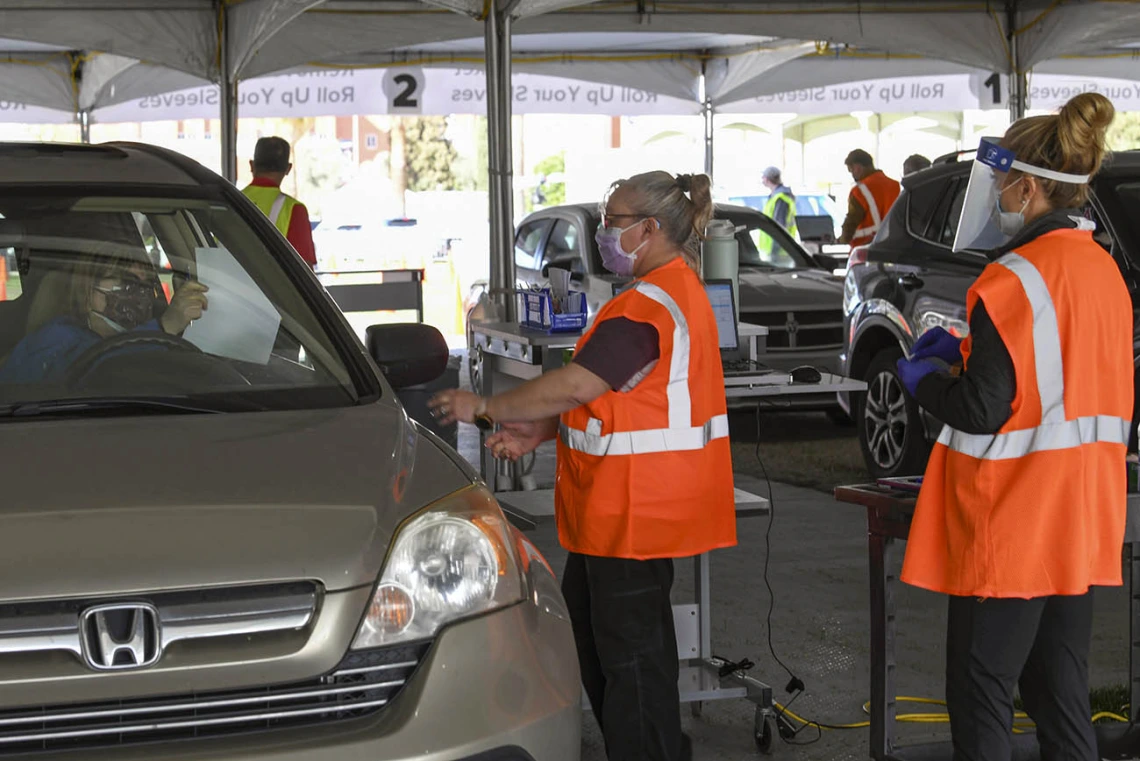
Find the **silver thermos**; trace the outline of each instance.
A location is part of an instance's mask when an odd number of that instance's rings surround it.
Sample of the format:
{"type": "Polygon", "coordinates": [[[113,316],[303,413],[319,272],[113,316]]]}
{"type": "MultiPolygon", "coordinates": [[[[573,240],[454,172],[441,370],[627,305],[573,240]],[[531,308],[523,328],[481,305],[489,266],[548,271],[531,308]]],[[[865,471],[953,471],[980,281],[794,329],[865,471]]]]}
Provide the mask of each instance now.
{"type": "Polygon", "coordinates": [[[706,229],[706,236],[702,246],[702,275],[705,280],[731,280],[737,321],[739,321],[740,306],[738,273],[739,269],[739,248],[735,233],[735,227],[730,220],[715,219],[710,221],[706,229]]]}

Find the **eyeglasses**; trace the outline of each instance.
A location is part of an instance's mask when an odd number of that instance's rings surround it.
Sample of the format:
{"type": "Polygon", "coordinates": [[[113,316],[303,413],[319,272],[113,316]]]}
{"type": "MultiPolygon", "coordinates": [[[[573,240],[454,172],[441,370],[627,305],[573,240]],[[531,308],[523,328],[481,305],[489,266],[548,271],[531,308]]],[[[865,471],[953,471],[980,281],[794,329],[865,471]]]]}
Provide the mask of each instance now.
{"type": "Polygon", "coordinates": [[[601,213],[601,224],[604,229],[610,229],[615,226],[612,220],[639,218],[646,218],[646,215],[642,214],[609,214],[602,210],[601,213]]]}
{"type": "Polygon", "coordinates": [[[129,278],[117,284],[109,287],[95,285],[94,290],[107,295],[139,296],[140,298],[143,294],[152,295],[157,294],[157,289],[153,284],[149,284],[133,278],[129,278]]]}

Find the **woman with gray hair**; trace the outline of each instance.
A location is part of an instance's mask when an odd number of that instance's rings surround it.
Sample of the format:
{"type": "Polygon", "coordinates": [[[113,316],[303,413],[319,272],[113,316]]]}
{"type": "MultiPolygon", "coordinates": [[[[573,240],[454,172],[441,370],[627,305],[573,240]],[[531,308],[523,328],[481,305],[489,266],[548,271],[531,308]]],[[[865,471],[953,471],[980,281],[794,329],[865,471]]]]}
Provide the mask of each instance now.
{"type": "Polygon", "coordinates": [[[501,430],[486,441],[496,457],[514,460],[551,438],[558,441],[555,507],[560,542],[569,552],[562,584],[576,638],[583,682],[612,761],[672,761],[691,757],[691,742],[681,733],[678,685],[679,662],[670,599],[674,560],[735,544],[734,492],[725,397],[716,322],[699,276],[699,244],[713,211],[709,177],[651,172],[614,183],[604,203],[596,238],[604,265],[614,274],[635,277],[634,284],[605,305],[577,345],[573,363],[490,399],[457,390],[441,392],[430,403],[445,423],[456,420],[501,430]]]}

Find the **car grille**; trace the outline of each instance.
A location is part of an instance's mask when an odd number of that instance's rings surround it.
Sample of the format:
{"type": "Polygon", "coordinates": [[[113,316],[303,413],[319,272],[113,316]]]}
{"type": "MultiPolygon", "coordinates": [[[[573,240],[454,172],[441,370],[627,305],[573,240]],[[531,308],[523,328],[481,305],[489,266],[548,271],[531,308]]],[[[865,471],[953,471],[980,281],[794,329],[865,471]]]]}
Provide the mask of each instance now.
{"type": "Polygon", "coordinates": [[[330,674],[307,682],[242,690],[64,706],[48,706],[0,712],[0,755],[50,750],[58,751],[215,736],[232,733],[273,730],[361,717],[378,712],[396,697],[425,655],[429,644],[422,644],[353,652],[330,674]]]}
{"type": "Polygon", "coordinates": [[[768,327],[767,348],[769,352],[788,352],[838,349],[843,343],[843,318],[841,309],[828,310],[810,310],[775,312],[760,312],[742,313],[741,318],[744,323],[768,327]]]}

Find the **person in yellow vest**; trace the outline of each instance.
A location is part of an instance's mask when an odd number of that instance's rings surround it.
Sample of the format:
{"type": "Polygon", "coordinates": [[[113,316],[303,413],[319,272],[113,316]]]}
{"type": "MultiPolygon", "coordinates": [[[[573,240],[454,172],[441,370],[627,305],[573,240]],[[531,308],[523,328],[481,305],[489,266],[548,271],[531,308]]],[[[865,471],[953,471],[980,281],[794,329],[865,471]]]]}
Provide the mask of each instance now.
{"type": "Polygon", "coordinates": [[[284,179],[292,169],[290,161],[290,146],[284,139],[277,137],[258,138],[250,165],[254,180],[242,191],[270,220],[285,237],[305,262],[315,269],[317,264],[310,220],[304,204],[281,191],[280,187],[284,179]]]}
{"type": "Polygon", "coordinates": [[[856,148],[846,157],[845,164],[855,183],[849,195],[847,215],[843,223],[840,241],[854,247],[870,244],[891,207],[900,194],[900,184],[875,167],[873,158],[865,151],[856,148]]]}
{"type": "Polygon", "coordinates": [[[798,238],[798,229],[796,219],[795,197],[790,188],[783,184],[780,169],[774,166],[769,166],[762,171],[762,183],[769,191],[769,197],[763,210],[764,214],[774,220],[794,237],[798,238]]]}
{"type": "Polygon", "coordinates": [[[516,459],[547,440],[557,439],[556,518],[560,542],[569,552],[562,583],[576,639],[583,682],[611,761],[668,761],[691,758],[691,742],[681,731],[678,685],[679,663],[670,597],[675,559],[697,555],[736,543],[733,479],[724,386],[715,318],[698,273],[700,238],[713,212],[709,177],[652,172],[615,183],[605,202],[596,238],[604,265],[616,275],[636,278],[632,286],[607,303],[578,343],[572,363],[490,399],[459,390],[440,392],[430,404],[440,418],[503,428],[485,442],[497,458],[516,459]]]}
{"type": "Polygon", "coordinates": [[[954,249],[976,249],[979,240],[1005,239],[967,294],[969,334],[963,341],[938,327],[924,334],[898,369],[908,392],[944,426],[927,466],[909,536],[901,578],[908,584],[949,595],[946,696],[956,761],[1010,761],[1015,687],[1035,725],[1043,759],[1099,760],[1090,714],[1088,668],[1093,612],[1093,587],[1121,585],[1121,553],[1126,516],[1126,454],[1133,400],[1132,308],[1128,290],[1113,259],[1092,237],[1093,224],[1081,211],[1089,196],[1088,184],[1105,155],[1105,132],[1115,113],[1112,104],[1101,94],[1085,93],[1070,100],[1057,114],[1018,120],[1000,141],[983,139],[972,169],[954,249]]]}

